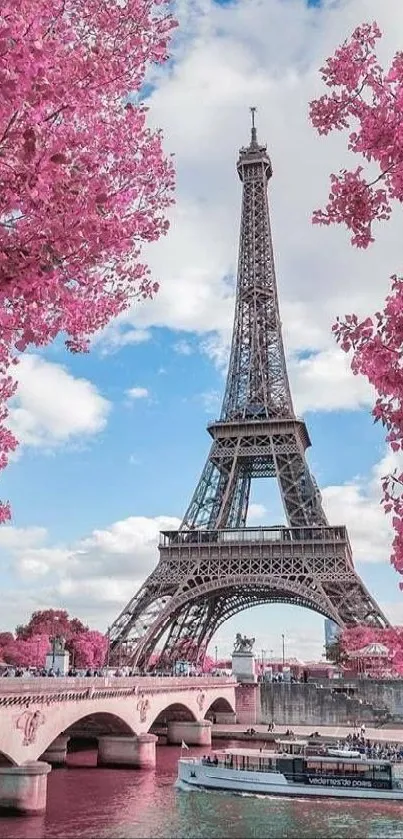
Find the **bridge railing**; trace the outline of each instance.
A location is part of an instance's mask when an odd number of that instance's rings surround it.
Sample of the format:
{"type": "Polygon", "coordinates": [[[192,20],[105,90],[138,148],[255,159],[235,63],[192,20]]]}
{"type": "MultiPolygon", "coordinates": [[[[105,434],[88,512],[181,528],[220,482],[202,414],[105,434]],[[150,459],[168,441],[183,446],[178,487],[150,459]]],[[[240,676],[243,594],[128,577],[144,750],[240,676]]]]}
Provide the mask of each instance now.
{"type": "Polygon", "coordinates": [[[172,547],[180,545],[196,544],[200,545],[207,544],[232,544],[260,542],[279,542],[283,543],[310,542],[344,542],[349,544],[346,526],[311,527],[304,527],[292,528],[283,526],[264,527],[212,530],[199,530],[165,531],[160,532],[160,547],[172,547]]]}
{"type": "Polygon", "coordinates": [[[107,688],[133,690],[137,687],[137,692],[154,690],[158,692],[162,690],[168,691],[177,689],[202,688],[225,686],[232,686],[235,682],[234,678],[228,676],[172,677],[152,677],[148,676],[122,677],[107,676],[109,677],[33,677],[29,678],[17,677],[0,678],[0,694],[43,693],[58,693],[66,691],[89,689],[100,690],[107,688]]]}

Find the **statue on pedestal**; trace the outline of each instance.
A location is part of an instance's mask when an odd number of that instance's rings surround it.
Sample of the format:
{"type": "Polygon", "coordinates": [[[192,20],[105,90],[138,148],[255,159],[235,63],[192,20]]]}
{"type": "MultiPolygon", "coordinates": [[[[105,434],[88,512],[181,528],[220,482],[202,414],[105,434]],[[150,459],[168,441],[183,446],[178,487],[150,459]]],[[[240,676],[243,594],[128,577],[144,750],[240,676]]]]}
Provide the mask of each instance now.
{"type": "Polygon", "coordinates": [[[65,650],[65,638],[62,636],[55,636],[53,640],[53,650],[55,655],[57,655],[64,654],[65,650]]]}
{"type": "Polygon", "coordinates": [[[241,636],[243,635],[237,632],[234,645],[234,653],[239,652],[251,652],[255,643],[255,638],[247,638],[247,636],[241,636]]]}

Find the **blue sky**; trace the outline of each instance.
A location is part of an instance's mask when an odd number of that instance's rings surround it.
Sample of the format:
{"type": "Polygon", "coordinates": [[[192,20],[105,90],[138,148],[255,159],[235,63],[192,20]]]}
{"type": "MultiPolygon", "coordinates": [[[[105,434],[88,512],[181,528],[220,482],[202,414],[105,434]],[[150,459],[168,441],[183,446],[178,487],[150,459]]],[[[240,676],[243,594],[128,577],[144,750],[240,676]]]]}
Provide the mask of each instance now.
{"type": "MultiPolygon", "coordinates": [[[[145,254],[162,289],[154,302],[137,307],[96,339],[90,355],[70,356],[60,342],[22,361],[19,371],[20,389],[10,419],[22,442],[18,456],[2,476],[1,495],[13,503],[13,524],[0,530],[0,577],[3,587],[2,629],[26,620],[33,609],[59,605],[104,630],[158,560],[156,540],[160,527],[174,527],[184,513],[210,447],[205,423],[219,414],[233,311],[233,295],[241,192],[234,165],[239,147],[248,139],[249,104],[258,104],[258,138],[267,143],[274,167],[270,201],[281,308],[291,381],[297,411],[304,414],[313,445],[309,453],[309,463],[323,491],[324,502],[332,524],[347,523],[360,574],[395,622],[403,622],[399,579],[389,566],[390,528],[379,506],[379,477],[395,463],[384,447],[381,431],[372,424],[369,409],[373,395],[365,382],[350,375],[347,360],[334,344],[330,327],[337,314],[348,311],[373,312],[383,299],[389,277],[400,265],[400,218],[384,227],[370,253],[353,252],[344,231],[312,228],[310,213],[326,199],[329,172],[349,162],[342,138],[318,139],[307,122],[307,102],[321,90],[317,68],[358,23],[377,18],[385,32],[384,56],[402,45],[403,13],[392,0],[349,0],[309,8],[300,0],[243,0],[215,3],[210,0],[181,0],[178,5],[181,28],[170,67],[152,74],[147,88],[151,125],[163,128],[167,152],[175,151],[178,174],[177,204],[168,237],[145,254]]],[[[257,646],[280,654],[281,632],[285,632],[289,653],[305,659],[322,654],[323,618],[288,607],[266,606],[252,611],[257,646]]],[[[281,522],[283,518],[276,486],[263,480],[253,488],[251,524],[281,522]]],[[[250,632],[252,615],[245,613],[224,624],[213,644],[228,654],[236,631],[250,632]]]]}

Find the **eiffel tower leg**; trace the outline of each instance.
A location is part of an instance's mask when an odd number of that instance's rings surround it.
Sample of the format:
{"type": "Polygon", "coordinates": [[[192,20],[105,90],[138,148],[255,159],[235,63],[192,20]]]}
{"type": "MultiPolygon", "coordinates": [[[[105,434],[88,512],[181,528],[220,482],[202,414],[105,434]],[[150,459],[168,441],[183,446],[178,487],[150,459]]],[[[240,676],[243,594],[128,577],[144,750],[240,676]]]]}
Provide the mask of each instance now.
{"type": "Polygon", "coordinates": [[[117,649],[126,643],[132,651],[141,639],[155,622],[156,618],[171,600],[175,587],[166,583],[161,579],[160,566],[157,567],[136,594],[127,605],[114,622],[109,632],[110,657],[114,660],[117,649]]]}
{"type": "Polygon", "coordinates": [[[181,525],[181,529],[209,528],[213,516],[213,512],[217,502],[217,498],[221,495],[223,479],[215,465],[208,459],[187,511],[184,517],[181,525]]]}
{"type": "Polygon", "coordinates": [[[314,525],[319,526],[328,524],[325,514],[322,507],[320,493],[309,470],[303,450],[296,434],[288,434],[286,435],[273,435],[272,444],[277,478],[282,494],[283,502],[289,525],[293,527],[314,525]]]}
{"type": "Polygon", "coordinates": [[[246,474],[238,477],[237,483],[235,489],[234,497],[228,520],[228,528],[238,528],[246,526],[246,522],[249,503],[251,480],[250,476],[246,474]]]}
{"type": "Polygon", "coordinates": [[[176,659],[183,659],[195,664],[204,653],[203,644],[203,629],[208,611],[208,603],[204,600],[185,606],[171,626],[166,640],[161,653],[161,662],[171,662],[176,659]]]}

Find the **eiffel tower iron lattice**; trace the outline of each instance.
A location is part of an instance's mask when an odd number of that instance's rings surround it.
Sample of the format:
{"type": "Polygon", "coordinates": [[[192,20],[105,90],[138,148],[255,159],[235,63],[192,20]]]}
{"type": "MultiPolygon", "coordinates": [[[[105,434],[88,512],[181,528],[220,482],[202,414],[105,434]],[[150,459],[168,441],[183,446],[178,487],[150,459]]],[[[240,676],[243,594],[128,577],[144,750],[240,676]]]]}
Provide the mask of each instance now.
{"type": "Polygon", "coordinates": [[[257,142],[254,107],[250,145],[240,150],[237,169],[243,188],[239,256],[234,327],[227,382],[220,418],[207,427],[213,440],[207,461],[179,531],[162,532],[160,538],[158,565],[109,630],[112,656],[124,648],[124,660],[145,668],[157,644],[162,641],[162,661],[167,664],[177,657],[197,662],[220,625],[235,613],[251,606],[274,601],[308,607],[344,626],[363,624],[380,628],[389,623],[355,571],[348,535],[345,526],[329,526],[322,505],[320,492],[306,462],[305,451],[311,445],[305,422],[295,416],[287,373],[279,310],[267,192],[272,166],[266,149],[257,142]],[[249,528],[245,526],[252,478],[277,478],[289,526],[249,528]]]}

